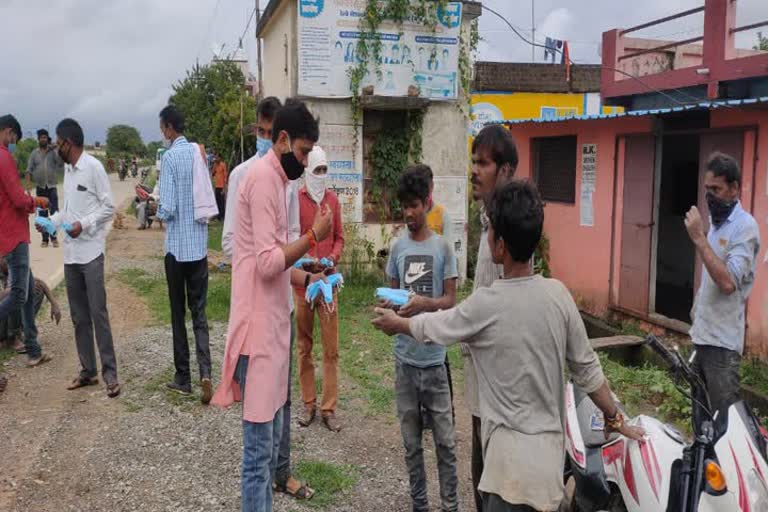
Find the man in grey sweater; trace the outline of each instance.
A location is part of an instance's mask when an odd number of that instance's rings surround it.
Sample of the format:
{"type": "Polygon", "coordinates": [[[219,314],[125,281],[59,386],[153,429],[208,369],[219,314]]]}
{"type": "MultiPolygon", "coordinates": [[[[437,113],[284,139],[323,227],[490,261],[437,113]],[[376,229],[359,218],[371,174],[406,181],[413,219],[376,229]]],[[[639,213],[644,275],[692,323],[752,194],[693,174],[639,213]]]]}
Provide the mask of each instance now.
{"type": "MultiPolygon", "coordinates": [[[[500,125],[484,127],[473,141],[472,152],[472,191],[474,200],[481,203],[481,220],[482,228],[474,280],[474,291],[490,286],[503,275],[503,267],[493,262],[488,245],[484,242],[487,237],[489,222],[483,202],[492,195],[497,185],[503,185],[512,179],[518,164],[518,154],[515,142],[509,131],[500,125]]],[[[471,465],[475,502],[477,512],[482,512],[482,497],[478,489],[483,469],[483,461],[481,437],[481,426],[476,374],[468,345],[463,343],[459,346],[463,357],[464,375],[465,402],[472,416],[472,444],[471,465]]]]}
{"type": "Polygon", "coordinates": [[[488,512],[556,511],[564,494],[562,475],[565,447],[562,419],[565,413],[565,371],[567,367],[576,385],[581,387],[604,413],[607,432],[616,431],[634,440],[642,440],[643,431],[626,423],[614,401],[597,356],[592,349],[577,308],[569,292],[561,282],[533,274],[530,261],[541,236],[544,216],[542,203],[534,186],[528,182],[515,180],[496,190],[489,206],[489,226],[487,241],[494,263],[503,263],[504,276],[489,287],[478,290],[456,308],[422,315],[407,319],[388,309],[378,309],[374,325],[387,334],[405,334],[420,342],[448,345],[458,340],[468,344],[477,372],[485,465],[479,487],[483,493],[483,511],[488,512]]]}

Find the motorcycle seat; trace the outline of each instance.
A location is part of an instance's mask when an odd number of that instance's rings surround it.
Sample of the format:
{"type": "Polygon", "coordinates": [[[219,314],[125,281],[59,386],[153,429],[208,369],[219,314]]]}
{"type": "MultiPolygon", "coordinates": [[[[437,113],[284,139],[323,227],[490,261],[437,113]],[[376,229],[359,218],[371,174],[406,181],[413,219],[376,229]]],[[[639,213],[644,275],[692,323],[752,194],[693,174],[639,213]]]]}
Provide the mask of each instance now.
{"type": "Polygon", "coordinates": [[[574,396],[579,427],[584,443],[587,448],[599,448],[607,444],[616,440],[621,435],[614,432],[609,435],[608,439],[605,438],[604,429],[604,420],[602,411],[596,406],[586,393],[574,385],[574,396]]]}

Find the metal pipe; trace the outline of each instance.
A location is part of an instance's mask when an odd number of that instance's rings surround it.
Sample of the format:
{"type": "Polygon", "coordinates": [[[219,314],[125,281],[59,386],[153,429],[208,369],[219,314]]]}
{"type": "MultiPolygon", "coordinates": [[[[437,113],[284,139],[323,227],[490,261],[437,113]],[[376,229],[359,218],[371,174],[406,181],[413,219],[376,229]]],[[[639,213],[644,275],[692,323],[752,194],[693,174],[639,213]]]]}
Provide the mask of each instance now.
{"type": "Polygon", "coordinates": [[[768,20],[763,21],[752,24],[730,29],[730,33],[736,33],[762,27],[768,26],[768,20]]]}
{"type": "Polygon", "coordinates": [[[652,26],[670,21],[694,14],[705,11],[705,6],[700,6],[702,7],[695,8],[672,15],[649,22],[638,25],[624,30],[620,32],[620,35],[624,35],[633,32],[652,26]]]}
{"type": "Polygon", "coordinates": [[[703,40],[703,36],[697,36],[699,37],[691,38],[686,40],[670,43],[656,47],[639,51],[631,54],[623,55],[618,58],[619,61],[651,53],[668,49],[687,44],[689,44],[703,40]]]}

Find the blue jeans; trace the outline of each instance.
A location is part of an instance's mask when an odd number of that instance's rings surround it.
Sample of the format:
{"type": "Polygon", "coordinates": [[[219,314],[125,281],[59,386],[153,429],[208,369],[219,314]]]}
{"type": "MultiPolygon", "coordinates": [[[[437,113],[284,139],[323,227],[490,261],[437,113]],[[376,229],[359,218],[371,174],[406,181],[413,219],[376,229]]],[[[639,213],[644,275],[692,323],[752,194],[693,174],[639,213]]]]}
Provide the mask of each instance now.
{"type": "MultiPolygon", "coordinates": [[[[265,423],[253,423],[243,420],[243,439],[242,488],[242,512],[272,512],[272,485],[277,464],[283,420],[283,407],[277,411],[273,420],[265,423]]],[[[248,363],[249,357],[241,355],[235,373],[235,379],[240,385],[241,393],[244,398],[248,363]]]]}
{"type": "Polygon", "coordinates": [[[275,478],[277,484],[285,486],[291,475],[290,465],[291,425],[291,406],[293,349],[295,333],[293,318],[293,312],[291,318],[290,345],[288,392],[287,401],[283,408],[283,418],[281,439],[279,449],[275,478]]]}
{"type": "Polygon", "coordinates": [[[38,333],[35,322],[34,279],[29,266],[29,244],[21,243],[4,257],[9,268],[10,287],[10,294],[0,302],[0,319],[8,318],[15,311],[20,310],[24,335],[24,342],[28,357],[34,359],[40,357],[42,351],[37,339],[38,333]]]}

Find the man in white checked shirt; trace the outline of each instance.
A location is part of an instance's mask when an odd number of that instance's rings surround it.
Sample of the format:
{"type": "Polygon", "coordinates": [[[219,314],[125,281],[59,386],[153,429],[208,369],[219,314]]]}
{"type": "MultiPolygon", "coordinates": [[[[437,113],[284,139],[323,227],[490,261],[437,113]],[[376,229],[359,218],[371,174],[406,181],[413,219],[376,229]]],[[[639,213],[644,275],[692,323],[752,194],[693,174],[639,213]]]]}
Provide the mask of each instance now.
{"type": "Polygon", "coordinates": [[[202,392],[201,402],[208,405],[212,397],[213,391],[211,379],[211,359],[209,345],[209,333],[206,312],[208,280],[207,248],[208,238],[208,225],[195,221],[193,198],[193,152],[199,150],[197,145],[190,144],[184,136],[185,121],[183,114],[170,104],[160,112],[160,128],[164,138],[171,143],[170,148],[163,154],[159,204],[157,217],[166,224],[165,257],[165,269],[169,295],[172,321],[175,373],[174,381],[167,384],[168,388],[183,394],[191,394],[190,354],[185,323],[185,310],[188,305],[192,318],[202,392]]]}

